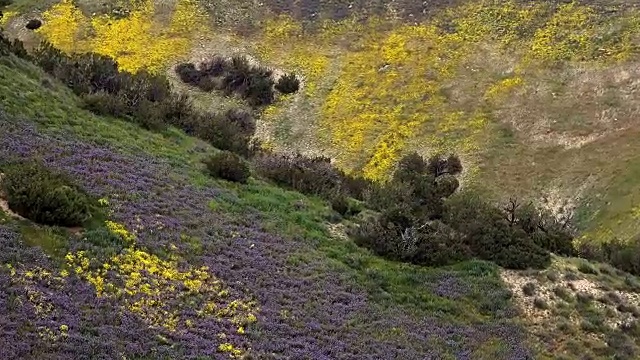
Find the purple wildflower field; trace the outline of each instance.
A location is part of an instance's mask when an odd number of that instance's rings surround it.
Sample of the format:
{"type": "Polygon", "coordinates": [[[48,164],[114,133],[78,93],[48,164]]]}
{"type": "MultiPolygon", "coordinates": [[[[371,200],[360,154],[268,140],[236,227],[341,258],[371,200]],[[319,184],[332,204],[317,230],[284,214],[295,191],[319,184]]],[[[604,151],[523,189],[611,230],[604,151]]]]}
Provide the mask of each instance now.
{"type": "MultiPolygon", "coordinates": [[[[0,161],[38,157],[50,166],[70,174],[90,193],[108,201],[109,220],[122,226],[135,236],[135,243],[116,256],[107,255],[87,245],[81,237],[69,237],[67,263],[62,265],[38,248],[25,246],[14,223],[0,224],[0,287],[0,347],[3,359],[178,359],[227,359],[231,358],[286,359],[442,359],[446,354],[455,359],[478,359],[477,351],[487,340],[500,339],[505,359],[532,359],[520,329],[508,322],[451,323],[435,316],[418,315],[374,301],[365,287],[318,256],[308,256],[306,262],[293,264],[287,260],[294,254],[315,254],[313,245],[262,231],[260,223],[238,222],[209,208],[208,204],[228,190],[209,187],[197,187],[161,159],[148,156],[119,153],[110,148],[76,140],[70,136],[49,136],[27,121],[13,121],[0,111],[0,161]]],[[[467,285],[453,277],[444,276],[432,285],[432,291],[439,296],[453,300],[467,295],[467,285]]]]}

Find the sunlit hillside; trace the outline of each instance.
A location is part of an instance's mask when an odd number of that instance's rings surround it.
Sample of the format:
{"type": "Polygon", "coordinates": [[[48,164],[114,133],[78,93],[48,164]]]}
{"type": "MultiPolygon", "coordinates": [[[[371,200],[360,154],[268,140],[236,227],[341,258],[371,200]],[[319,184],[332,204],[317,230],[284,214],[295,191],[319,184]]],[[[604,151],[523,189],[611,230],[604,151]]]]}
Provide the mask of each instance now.
{"type": "MultiPolygon", "coordinates": [[[[20,2],[2,19],[8,31],[33,44],[43,37],[65,51],[92,51],[116,57],[122,68],[133,71],[143,68],[172,73],[171,66],[184,60],[198,61],[214,54],[246,53],[264,64],[304,76],[304,91],[264,110],[259,135],[275,148],[330,155],[345,169],[358,171],[373,179],[384,179],[401,153],[414,149],[426,154],[436,151],[456,151],[469,165],[464,184],[491,191],[497,197],[512,195],[527,196],[543,190],[553,202],[577,206],[577,220],[590,238],[618,236],[626,239],[635,236],[638,198],[633,182],[636,169],[634,79],[636,74],[638,10],[618,4],[541,2],[535,3],[472,1],[449,7],[430,6],[424,13],[414,6],[405,9],[359,4],[348,8],[321,2],[322,6],[269,3],[253,7],[242,3],[181,1],[141,2],[108,6],[66,1],[45,5],[20,2]],[[40,9],[44,25],[35,35],[21,28],[28,17],[37,15],[40,9]]],[[[223,100],[200,93],[202,106],[214,106],[223,100]]]]}
{"type": "MultiPolygon", "coordinates": [[[[29,61],[0,52],[0,165],[9,159],[43,157],[48,165],[70,173],[99,200],[106,217],[86,237],[81,230],[37,225],[12,212],[0,197],[0,285],[7,290],[0,297],[0,346],[10,358],[87,356],[105,354],[134,359],[180,358],[337,359],[543,359],[620,356],[631,360],[640,354],[640,284],[636,277],[605,264],[555,256],[548,270],[505,270],[488,261],[472,260],[440,268],[390,261],[356,245],[344,230],[358,220],[337,220],[331,200],[284,189],[255,176],[242,185],[210,178],[203,173],[201,161],[217,149],[176,126],[153,133],[120,118],[90,113],[82,97],[29,61]]],[[[555,213],[570,213],[579,231],[577,242],[636,241],[640,235],[640,153],[637,93],[640,58],[640,9],[621,1],[452,1],[222,0],[48,1],[14,0],[0,20],[3,32],[33,50],[44,39],[67,54],[91,52],[114,57],[120,70],[165,75],[176,91],[188,95],[198,110],[215,113],[241,108],[257,118],[256,136],[269,151],[329,156],[341,170],[381,183],[388,181],[400,158],[414,151],[426,158],[437,153],[457,153],[462,161],[461,187],[493,200],[531,199],[555,213]],[[182,82],[175,66],[208,60],[214,56],[246,55],[251,63],[270,67],[277,77],[291,72],[300,78],[300,90],[259,108],[221,91],[204,92],[182,82]],[[33,18],[43,22],[34,32],[24,27],[33,18]]]]}

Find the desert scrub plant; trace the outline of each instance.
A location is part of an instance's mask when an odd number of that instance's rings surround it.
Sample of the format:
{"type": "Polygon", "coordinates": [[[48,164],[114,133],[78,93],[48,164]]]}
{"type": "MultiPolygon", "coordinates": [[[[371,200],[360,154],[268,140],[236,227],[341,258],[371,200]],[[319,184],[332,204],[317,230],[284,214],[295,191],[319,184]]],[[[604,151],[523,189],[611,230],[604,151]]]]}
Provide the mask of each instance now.
{"type": "Polygon", "coordinates": [[[11,210],[24,217],[40,224],[62,226],[79,226],[91,217],[91,212],[95,205],[89,195],[82,189],[73,183],[69,177],[64,174],[54,171],[37,161],[30,161],[12,164],[3,168],[5,174],[2,180],[2,189],[11,210]]]}
{"type": "Polygon", "coordinates": [[[331,197],[330,204],[331,204],[331,208],[338,213],[343,216],[347,216],[350,211],[350,205],[348,199],[344,194],[340,193],[331,197]]]}
{"type": "Polygon", "coordinates": [[[286,186],[309,195],[329,195],[339,187],[341,182],[340,172],[331,164],[331,159],[324,157],[309,158],[300,154],[292,155],[266,153],[255,157],[254,162],[256,170],[259,174],[281,186],[286,186]]]}
{"type": "Polygon", "coordinates": [[[548,303],[543,299],[539,297],[536,297],[533,302],[535,307],[541,310],[547,310],[549,307],[548,303]]]}
{"type": "Polygon", "coordinates": [[[176,74],[178,75],[182,82],[192,85],[196,86],[200,81],[202,77],[201,73],[196,68],[194,64],[190,63],[181,63],[176,66],[175,69],[176,74]]]}
{"type": "Polygon", "coordinates": [[[531,282],[527,282],[526,284],[522,286],[522,290],[524,295],[527,296],[532,296],[534,295],[536,290],[536,286],[535,283],[531,282]]]}
{"type": "Polygon", "coordinates": [[[214,155],[209,156],[204,162],[208,174],[213,177],[241,183],[246,183],[251,174],[249,166],[247,162],[239,156],[229,151],[222,151],[214,155]]]}
{"type": "Polygon", "coordinates": [[[295,74],[286,74],[279,79],[275,86],[276,90],[284,94],[289,94],[297,92],[299,90],[300,82],[297,78],[295,74]]]}

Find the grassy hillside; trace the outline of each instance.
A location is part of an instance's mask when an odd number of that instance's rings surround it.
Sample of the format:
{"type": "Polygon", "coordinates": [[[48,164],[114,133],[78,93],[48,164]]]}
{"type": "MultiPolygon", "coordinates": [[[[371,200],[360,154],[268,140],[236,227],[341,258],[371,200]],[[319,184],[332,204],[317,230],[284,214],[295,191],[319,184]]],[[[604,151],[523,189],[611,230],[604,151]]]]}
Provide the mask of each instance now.
{"type": "MultiPolygon", "coordinates": [[[[604,265],[557,257],[546,271],[505,271],[488,262],[472,261],[445,268],[426,268],[384,260],[357,246],[343,232],[326,200],[285,190],[255,178],[242,185],[206,177],[201,161],[217,149],[172,127],[158,134],[116,118],[97,116],[83,109],[81,99],[41,70],[11,55],[0,57],[0,160],[42,158],[48,166],[68,172],[103,204],[106,218],[84,230],[37,225],[16,216],[0,201],[0,239],[2,243],[0,344],[9,358],[90,358],[97,356],[137,358],[378,359],[524,359],[638,357],[639,279],[604,265]],[[118,252],[103,243],[115,240],[118,252]]],[[[638,10],[610,2],[541,3],[476,1],[426,2],[297,2],[275,1],[256,6],[240,1],[178,1],[93,4],[85,1],[38,3],[21,0],[9,7],[1,21],[7,32],[31,46],[44,38],[66,52],[91,51],[115,57],[123,70],[164,73],[203,110],[215,111],[250,106],[240,99],[198,91],[180,83],[172,67],[181,61],[200,61],[211,55],[243,53],[279,72],[294,72],[302,77],[302,91],[282,97],[259,113],[258,134],[274,150],[330,155],[343,169],[384,181],[401,155],[413,149],[424,155],[454,150],[464,161],[463,187],[477,189],[492,197],[547,195],[547,207],[573,209],[584,240],[631,239],[637,234],[636,136],[634,95],[638,10]],[[34,33],[24,29],[25,22],[35,16],[43,19],[45,25],[34,33]]]]}
{"type": "MultiPolygon", "coordinates": [[[[43,37],[65,51],[92,51],[116,57],[123,68],[132,71],[145,67],[153,71],[165,71],[173,78],[172,64],[185,60],[198,61],[213,54],[248,53],[264,64],[304,76],[303,91],[263,111],[259,134],[272,148],[330,155],[345,169],[376,179],[386,179],[398,157],[413,149],[427,155],[436,151],[457,151],[468,165],[464,186],[476,187],[498,198],[513,195],[525,197],[543,192],[552,202],[576,208],[576,217],[587,238],[598,242],[616,236],[626,240],[636,235],[638,195],[633,180],[637,171],[635,80],[637,53],[638,10],[624,2],[518,2],[468,1],[426,2],[409,0],[401,2],[299,2],[267,1],[256,7],[245,2],[209,1],[120,2],[99,6],[91,3],[63,1],[49,6],[24,1],[15,3],[3,20],[7,31],[32,44],[43,37]],[[45,25],[34,34],[23,29],[24,22],[40,13],[45,25]]],[[[225,106],[229,100],[201,92],[197,97],[205,108],[225,106]]]]}
{"type": "Polygon", "coordinates": [[[239,187],[202,176],[199,160],[211,147],[172,130],[159,136],[115,119],[97,117],[77,107],[78,99],[58,84],[42,86],[44,75],[37,69],[9,56],[0,58],[2,108],[1,159],[44,157],[47,164],[70,173],[108,206],[108,229],[132,241],[125,251],[115,255],[100,247],[90,246],[96,235],[90,231],[80,234],[61,228],[35,225],[2,212],[2,238],[3,327],[2,346],[6,358],[80,357],[92,354],[121,354],[131,358],[225,358],[235,353],[251,353],[258,358],[422,358],[427,354],[454,356],[479,352],[501,351],[517,357],[528,351],[526,338],[515,322],[496,267],[484,262],[465,263],[450,269],[434,270],[384,261],[355,246],[352,242],[331,235],[325,223],[330,210],[322,200],[275,188],[256,180],[239,187]]]}

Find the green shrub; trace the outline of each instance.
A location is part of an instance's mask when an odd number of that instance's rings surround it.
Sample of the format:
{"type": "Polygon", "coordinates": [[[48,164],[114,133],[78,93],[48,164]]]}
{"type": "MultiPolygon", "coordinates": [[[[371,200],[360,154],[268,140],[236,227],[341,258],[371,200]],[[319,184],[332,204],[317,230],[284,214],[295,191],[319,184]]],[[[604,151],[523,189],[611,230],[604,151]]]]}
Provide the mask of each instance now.
{"type": "Polygon", "coordinates": [[[299,154],[293,155],[265,153],[255,157],[254,162],[256,170],[260,175],[275,182],[276,184],[289,187],[305,194],[330,196],[335,190],[339,188],[341,181],[340,173],[331,163],[331,159],[323,157],[309,158],[299,154]]]}
{"type": "Polygon", "coordinates": [[[539,309],[544,310],[548,309],[549,307],[549,306],[545,300],[539,297],[536,297],[534,300],[534,306],[539,309]]]}
{"type": "MultiPolygon", "coordinates": [[[[13,54],[19,57],[27,60],[31,60],[32,58],[24,47],[24,45],[22,41],[18,39],[11,40],[0,33],[0,55],[6,55],[13,54]]],[[[0,15],[2,14],[0,10],[0,15]]]]}
{"type": "Polygon", "coordinates": [[[224,58],[219,56],[215,56],[210,59],[201,63],[200,62],[199,71],[203,76],[212,77],[218,77],[224,75],[225,70],[228,66],[228,61],[224,58]]]}
{"type": "Polygon", "coordinates": [[[123,118],[127,116],[129,112],[129,108],[123,99],[115,95],[110,94],[104,91],[82,95],[83,105],[84,108],[96,114],[106,116],[111,116],[123,118]]]}
{"type": "Polygon", "coordinates": [[[330,205],[331,203],[331,208],[338,213],[343,216],[346,216],[350,211],[350,205],[346,196],[345,195],[340,193],[340,194],[335,195],[331,198],[330,205]]]}
{"type": "Polygon", "coordinates": [[[190,63],[183,63],[179,64],[175,67],[175,71],[183,83],[193,85],[197,85],[200,81],[203,75],[196,68],[194,64],[190,63]]]}
{"type": "Polygon", "coordinates": [[[539,246],[522,230],[513,226],[504,217],[501,210],[485,202],[473,194],[466,194],[448,200],[445,218],[446,222],[466,237],[466,242],[470,247],[475,256],[484,260],[492,261],[501,266],[512,269],[543,268],[547,267],[551,260],[549,252],[539,246]]]}
{"type": "Polygon", "coordinates": [[[284,94],[296,93],[299,89],[300,82],[294,74],[288,74],[281,77],[280,78],[275,86],[276,90],[284,94]]]}
{"type": "Polygon", "coordinates": [[[209,157],[204,161],[208,174],[214,177],[241,183],[246,183],[251,174],[249,166],[242,158],[235,154],[228,151],[223,151],[209,157]]]}
{"type": "Polygon", "coordinates": [[[372,189],[375,186],[373,182],[361,176],[356,176],[348,175],[341,171],[339,171],[341,179],[342,187],[350,196],[361,201],[365,201],[367,195],[372,189]]]}
{"type": "Polygon", "coordinates": [[[247,157],[250,153],[249,145],[251,140],[251,134],[246,133],[242,125],[234,120],[234,118],[223,115],[211,114],[195,114],[192,119],[195,130],[195,135],[200,138],[208,142],[215,147],[221,150],[225,150],[233,152],[239,155],[247,157]]]}
{"type": "Polygon", "coordinates": [[[12,4],[13,2],[13,0],[0,0],[0,8],[6,7],[12,4]]]}
{"type": "Polygon", "coordinates": [[[204,77],[200,78],[196,85],[199,89],[205,92],[210,92],[218,88],[217,82],[213,78],[209,77],[204,77]]]}
{"type": "Polygon", "coordinates": [[[580,261],[580,262],[577,268],[578,270],[579,271],[585,274],[590,274],[597,275],[599,272],[597,268],[591,264],[586,261],[580,261]]]}
{"type": "Polygon", "coordinates": [[[536,286],[535,283],[531,282],[527,282],[522,288],[523,294],[526,296],[532,296],[534,295],[536,290],[536,286]]]}
{"type": "Polygon", "coordinates": [[[20,215],[35,222],[47,225],[68,226],[79,226],[91,217],[92,200],[83,190],[74,184],[68,177],[63,174],[52,171],[39,162],[32,161],[10,165],[4,168],[5,174],[2,184],[2,189],[5,194],[10,209],[20,215]]]}
{"type": "Polygon", "coordinates": [[[405,239],[409,237],[412,231],[417,235],[415,251],[408,260],[412,263],[420,265],[431,266],[445,266],[472,259],[473,255],[471,250],[462,237],[458,234],[450,227],[440,221],[434,221],[429,223],[427,227],[417,230],[405,231],[405,239]]]}
{"type": "Polygon", "coordinates": [[[239,94],[242,98],[248,100],[251,105],[256,106],[268,105],[274,100],[273,87],[273,80],[271,79],[272,71],[262,67],[250,65],[248,61],[245,57],[237,56],[231,59],[226,65],[226,70],[223,76],[221,86],[227,94],[235,93],[239,94]]]}

